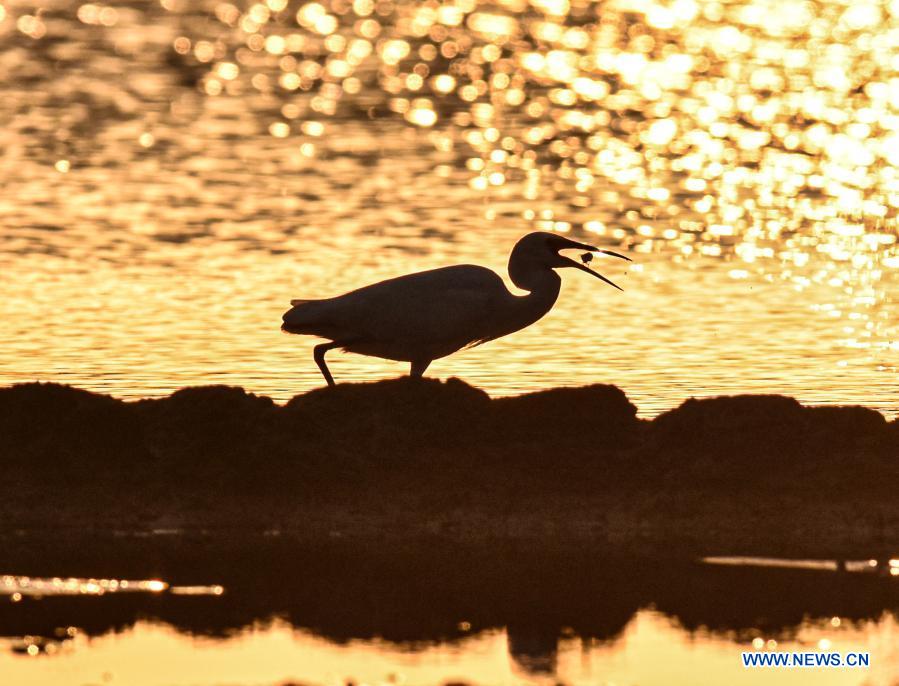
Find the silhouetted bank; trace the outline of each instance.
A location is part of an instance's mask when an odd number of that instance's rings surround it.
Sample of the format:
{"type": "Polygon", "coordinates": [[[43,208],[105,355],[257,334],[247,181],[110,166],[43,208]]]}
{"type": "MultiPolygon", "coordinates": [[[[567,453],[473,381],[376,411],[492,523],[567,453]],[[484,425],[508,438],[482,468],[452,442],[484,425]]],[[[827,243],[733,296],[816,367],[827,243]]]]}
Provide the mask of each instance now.
{"type": "Polygon", "coordinates": [[[312,540],[436,537],[451,541],[528,540],[550,545],[593,544],[657,550],[659,545],[719,553],[892,554],[899,542],[899,423],[862,407],[804,407],[790,397],[742,396],[689,401],[651,421],[638,419],[633,406],[619,388],[598,385],[494,399],[462,382],[402,379],[361,385],[344,384],[299,395],[284,406],[231,387],[186,388],[166,398],[127,402],[56,384],[24,384],[0,390],[0,521],[5,529],[39,530],[49,527],[127,531],[155,529],[281,531],[312,540]]]}

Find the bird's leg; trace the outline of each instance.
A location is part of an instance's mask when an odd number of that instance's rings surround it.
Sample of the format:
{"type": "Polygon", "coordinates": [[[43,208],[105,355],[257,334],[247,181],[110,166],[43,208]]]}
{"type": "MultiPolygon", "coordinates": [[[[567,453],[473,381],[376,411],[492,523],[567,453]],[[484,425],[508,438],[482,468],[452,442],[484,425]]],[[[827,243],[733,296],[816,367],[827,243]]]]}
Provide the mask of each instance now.
{"type": "Polygon", "coordinates": [[[430,364],[431,360],[419,360],[417,361],[413,361],[411,364],[410,376],[413,378],[422,378],[423,374],[430,364]]]}
{"type": "Polygon", "coordinates": [[[342,343],[330,342],[321,344],[314,346],[314,359],[329,386],[336,386],[335,382],[329,370],[325,361],[325,353],[329,350],[339,347],[341,347],[342,343]]]}

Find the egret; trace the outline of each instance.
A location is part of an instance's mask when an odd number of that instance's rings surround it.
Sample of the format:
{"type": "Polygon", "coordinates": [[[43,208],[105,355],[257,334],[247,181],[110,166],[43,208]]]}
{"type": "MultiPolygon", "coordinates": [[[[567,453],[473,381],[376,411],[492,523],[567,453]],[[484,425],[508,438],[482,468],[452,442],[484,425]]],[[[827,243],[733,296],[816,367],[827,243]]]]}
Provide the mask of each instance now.
{"type": "Polygon", "coordinates": [[[468,264],[439,268],[389,279],[331,298],[316,300],[291,300],[292,308],[283,315],[282,331],[320,337],[328,341],[314,347],[314,359],[329,386],[336,384],[325,362],[325,352],[337,348],[354,353],[411,363],[411,377],[421,377],[432,361],[449,355],[463,348],[475,346],[522,329],[537,321],[552,308],[560,292],[561,279],[554,269],[574,268],[584,271],[621,290],[617,285],[588,266],[560,254],[561,250],[574,249],[606,254],[630,261],[626,256],[547,232],[533,232],[521,238],[512,249],[508,264],[509,277],[516,286],[528,293],[519,296],[510,292],[499,275],[486,268],[468,264]]]}

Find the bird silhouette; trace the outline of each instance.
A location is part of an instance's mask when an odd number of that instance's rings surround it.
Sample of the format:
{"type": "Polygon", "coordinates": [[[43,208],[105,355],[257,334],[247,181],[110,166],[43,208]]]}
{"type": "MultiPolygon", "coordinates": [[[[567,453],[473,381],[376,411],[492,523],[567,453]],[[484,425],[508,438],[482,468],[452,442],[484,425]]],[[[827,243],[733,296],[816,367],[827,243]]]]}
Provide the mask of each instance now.
{"type": "Polygon", "coordinates": [[[554,269],[575,268],[586,272],[621,290],[616,284],[587,266],[560,254],[561,250],[574,249],[607,254],[630,261],[627,256],[568,239],[555,233],[533,232],[516,242],[509,259],[508,270],[512,283],[528,293],[520,296],[510,292],[499,275],[484,267],[473,265],[455,265],[392,278],[328,299],[291,301],[292,308],[283,315],[282,330],[289,333],[317,336],[329,340],[314,347],[314,359],[329,386],[335,383],[325,361],[326,352],[337,347],[353,353],[411,363],[411,377],[421,377],[431,362],[464,348],[478,345],[524,328],[540,319],[552,308],[560,292],[561,279],[554,269]]]}

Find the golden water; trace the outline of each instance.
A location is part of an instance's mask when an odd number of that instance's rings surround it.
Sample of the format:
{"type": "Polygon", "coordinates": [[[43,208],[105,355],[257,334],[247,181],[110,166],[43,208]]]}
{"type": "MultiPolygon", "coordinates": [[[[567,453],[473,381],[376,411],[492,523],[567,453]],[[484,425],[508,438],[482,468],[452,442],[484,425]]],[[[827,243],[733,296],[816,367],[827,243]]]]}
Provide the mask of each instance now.
{"type": "MultiPolygon", "coordinates": [[[[0,384],[51,379],[131,398],[164,394],[187,384],[228,383],[282,400],[323,383],[310,357],[313,340],[279,333],[280,316],[291,298],[327,296],[393,275],[464,261],[504,270],[506,255],[517,237],[533,229],[557,230],[633,255],[634,266],[607,259],[599,264],[625,291],[615,291],[580,273],[565,273],[562,297],[550,315],[526,331],[434,363],[431,374],[461,377],[495,395],[594,382],[619,384],[648,416],[692,396],[750,392],[783,392],[813,403],[860,403],[896,415],[899,147],[899,3],[778,0],[743,2],[619,0],[596,4],[575,0],[416,2],[238,2],[172,0],[135,4],[0,0],[0,317],[6,330],[0,352],[0,384]]],[[[332,367],[338,380],[361,381],[405,373],[400,364],[335,354],[332,367]]]]}
{"type": "Polygon", "coordinates": [[[673,684],[806,684],[890,686],[899,678],[899,654],[896,649],[897,623],[891,615],[876,621],[845,623],[838,618],[801,624],[793,638],[781,641],[759,635],[744,639],[706,631],[690,632],[660,613],[645,609],[634,616],[618,637],[605,641],[562,636],[541,655],[516,653],[505,630],[488,631],[453,643],[407,646],[379,640],[332,642],[279,621],[261,624],[225,638],[191,638],[164,624],[143,621],[123,632],[91,639],[77,633],[48,653],[6,652],[12,641],[0,641],[0,671],[7,682],[22,686],[70,686],[99,683],[157,686],[161,684],[207,686],[226,684],[309,684],[339,686],[349,683],[384,686],[398,684],[429,686],[456,683],[507,686],[638,684],[665,686],[673,684]],[[870,652],[872,664],[870,669],[743,669],[740,652],[752,650],[870,652]]]}

